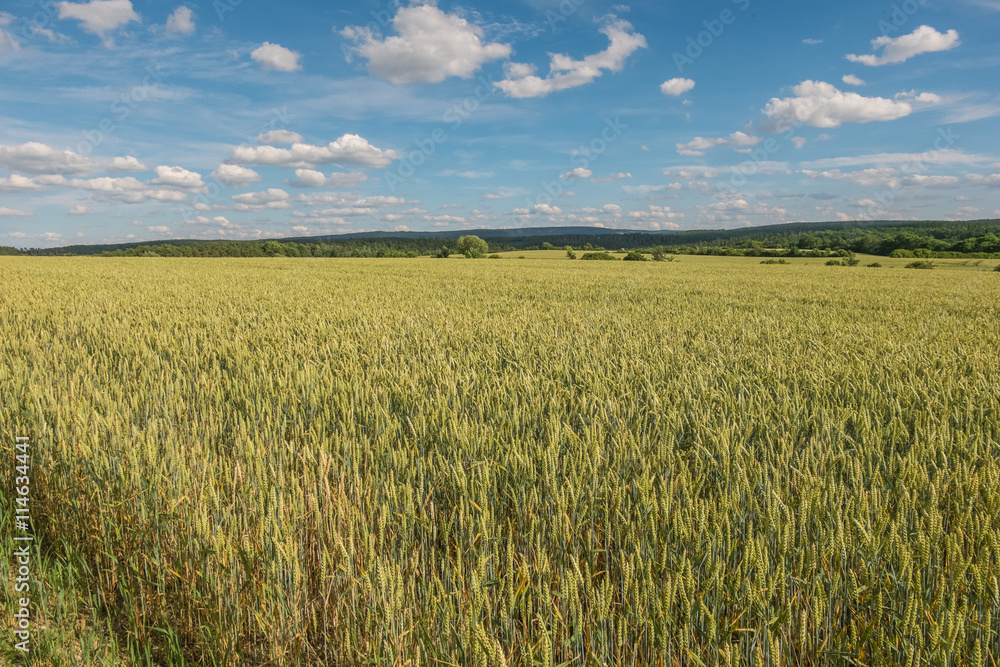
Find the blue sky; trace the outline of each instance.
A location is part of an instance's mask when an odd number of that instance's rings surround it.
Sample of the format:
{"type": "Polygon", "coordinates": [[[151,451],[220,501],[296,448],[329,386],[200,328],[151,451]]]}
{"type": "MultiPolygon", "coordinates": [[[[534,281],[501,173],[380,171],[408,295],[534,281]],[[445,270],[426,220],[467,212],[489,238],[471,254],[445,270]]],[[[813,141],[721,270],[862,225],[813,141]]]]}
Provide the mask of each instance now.
{"type": "Polygon", "coordinates": [[[738,227],[786,222],[861,219],[971,219],[1000,217],[1000,48],[1000,0],[812,1],[717,0],[699,3],[642,1],[619,5],[591,0],[261,3],[242,0],[184,2],[7,0],[0,19],[0,244],[27,247],[177,238],[244,239],[380,230],[455,230],[489,227],[584,225],[650,230],[738,227]]]}

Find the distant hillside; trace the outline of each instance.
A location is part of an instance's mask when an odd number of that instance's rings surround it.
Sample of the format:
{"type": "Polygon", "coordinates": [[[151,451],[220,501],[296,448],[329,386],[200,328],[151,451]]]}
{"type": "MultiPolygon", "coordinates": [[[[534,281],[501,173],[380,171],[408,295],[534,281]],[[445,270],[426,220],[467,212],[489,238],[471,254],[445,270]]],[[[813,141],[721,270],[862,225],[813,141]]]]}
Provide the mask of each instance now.
{"type": "Polygon", "coordinates": [[[0,248],[0,254],[56,255],[248,257],[277,256],[348,257],[396,257],[434,254],[460,236],[472,233],[489,242],[491,252],[547,246],[582,248],[586,246],[613,249],[659,249],[678,254],[760,254],[766,250],[771,254],[795,254],[800,251],[848,251],[879,255],[910,252],[917,256],[966,256],[989,257],[1000,254],[1000,220],[982,220],[965,222],[925,221],[906,222],[894,221],[797,223],[729,229],[651,232],[593,227],[547,227],[465,230],[434,232],[370,232],[310,237],[292,237],[263,241],[225,241],[169,240],[107,245],[78,245],[49,249],[26,249],[0,248]]]}

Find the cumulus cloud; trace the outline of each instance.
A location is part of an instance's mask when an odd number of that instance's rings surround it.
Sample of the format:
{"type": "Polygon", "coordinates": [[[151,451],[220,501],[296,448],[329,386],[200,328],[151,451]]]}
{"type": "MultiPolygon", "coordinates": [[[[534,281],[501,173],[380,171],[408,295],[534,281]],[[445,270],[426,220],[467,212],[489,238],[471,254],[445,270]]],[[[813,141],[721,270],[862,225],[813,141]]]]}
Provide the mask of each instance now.
{"type": "Polygon", "coordinates": [[[25,192],[41,190],[51,186],[64,185],[67,180],[61,175],[47,175],[31,177],[26,177],[19,174],[11,174],[11,176],[6,178],[0,177],[0,192],[25,192]]]}
{"type": "Polygon", "coordinates": [[[274,43],[264,42],[261,46],[251,52],[251,58],[259,64],[266,70],[286,72],[292,72],[297,71],[302,68],[298,61],[300,56],[298,53],[274,43]]]}
{"type": "Polygon", "coordinates": [[[205,185],[200,174],[185,169],[181,167],[157,166],[154,170],[156,177],[150,184],[168,186],[186,189],[203,189],[205,185]]]}
{"type": "Polygon", "coordinates": [[[941,33],[929,26],[923,24],[912,33],[895,38],[882,35],[871,42],[874,51],[882,50],[881,55],[862,55],[850,54],[845,57],[850,61],[871,66],[878,66],[901,63],[917,55],[933,52],[947,51],[956,47],[960,44],[958,31],[949,30],[945,33],[941,33]]]}
{"type": "Polygon", "coordinates": [[[628,211],[627,217],[632,220],[646,223],[653,229],[678,229],[680,226],[672,220],[684,218],[684,214],[671,211],[669,207],[651,205],[645,210],[628,211]]]}
{"type": "Polygon", "coordinates": [[[80,154],[67,150],[59,151],[47,145],[36,142],[29,142],[19,145],[0,145],[0,166],[6,167],[12,172],[16,171],[34,174],[81,174],[97,170],[100,166],[96,162],[80,154]]]}
{"type": "Polygon", "coordinates": [[[91,214],[96,212],[82,204],[77,204],[72,207],[67,211],[68,215],[76,216],[81,215],[86,215],[91,214]]]}
{"type": "Polygon", "coordinates": [[[212,178],[226,186],[235,188],[244,186],[250,183],[256,182],[261,180],[261,176],[255,171],[246,167],[230,164],[221,164],[211,174],[212,178]]]}
{"type": "Polygon", "coordinates": [[[276,188],[270,188],[260,192],[235,195],[231,198],[236,204],[237,210],[244,211],[261,211],[267,209],[286,209],[291,207],[288,201],[289,197],[288,193],[283,190],[276,188]]]}
{"type": "Polygon", "coordinates": [[[866,82],[862,79],[857,76],[852,74],[849,74],[842,77],[842,81],[846,84],[854,86],[865,86],[866,82]]]}
{"type": "Polygon", "coordinates": [[[355,42],[357,52],[368,61],[368,72],[394,84],[427,83],[441,82],[449,77],[469,78],[486,62],[508,57],[512,51],[510,45],[498,43],[483,44],[483,30],[457,15],[445,13],[434,5],[420,5],[409,7],[401,7],[391,22],[398,35],[381,39],[367,27],[347,27],[340,32],[342,36],[355,42]]]}
{"type": "Polygon", "coordinates": [[[679,96],[693,89],[696,85],[694,80],[683,78],[673,78],[660,85],[660,90],[664,95],[675,96],[679,96]]]}
{"type": "Polygon", "coordinates": [[[128,204],[139,204],[152,201],[163,202],[181,202],[187,200],[187,195],[180,191],[164,188],[156,188],[133,177],[101,177],[89,179],[72,179],[66,184],[70,187],[90,191],[95,199],[113,201],[128,204]]]}
{"type": "Polygon", "coordinates": [[[132,156],[126,156],[122,157],[114,157],[107,168],[107,172],[118,173],[130,173],[147,171],[148,167],[136,158],[132,156]]]}
{"type": "Polygon", "coordinates": [[[211,226],[226,229],[233,229],[237,227],[224,216],[217,216],[210,218],[203,216],[196,216],[195,218],[188,220],[186,224],[211,226]]]}
{"type": "Polygon", "coordinates": [[[728,147],[738,152],[744,153],[749,152],[751,147],[761,142],[762,138],[749,135],[741,131],[737,131],[727,137],[713,139],[701,137],[697,137],[685,144],[678,143],[676,147],[679,154],[689,156],[703,156],[706,150],[718,146],[728,147]]]}
{"type": "Polygon", "coordinates": [[[565,181],[581,178],[589,178],[593,172],[588,169],[577,167],[570,171],[560,175],[560,180],[565,181]]]}
{"type": "Polygon", "coordinates": [[[282,129],[280,130],[274,130],[261,134],[256,137],[256,141],[260,144],[275,145],[279,145],[301,143],[303,138],[300,134],[282,129]]]}
{"type": "Polygon", "coordinates": [[[308,169],[296,169],[295,178],[285,181],[289,186],[301,188],[317,188],[321,187],[338,188],[350,188],[355,187],[360,183],[367,180],[367,176],[359,172],[345,173],[335,172],[327,176],[319,171],[308,169]]]}
{"type": "Polygon", "coordinates": [[[191,35],[195,30],[195,24],[193,18],[193,12],[188,6],[179,6],[169,17],[166,24],[166,32],[170,35],[191,35]]]}
{"type": "Polygon", "coordinates": [[[613,18],[600,30],[610,41],[608,48],[601,52],[587,56],[582,60],[575,60],[566,54],[552,54],[550,58],[549,74],[544,78],[537,76],[533,65],[521,63],[507,63],[505,67],[505,79],[493,85],[512,98],[524,98],[543,97],[554,92],[585,85],[602,75],[605,70],[616,72],[621,70],[629,56],[637,50],[647,46],[645,38],[633,30],[633,26],[626,21],[613,18]]]}
{"type": "Polygon", "coordinates": [[[400,156],[394,151],[380,149],[371,145],[366,139],[354,134],[346,134],[325,146],[314,146],[297,142],[287,149],[264,145],[255,147],[249,146],[234,147],[233,156],[228,162],[236,164],[263,165],[297,168],[312,168],[318,165],[331,163],[350,164],[364,167],[384,168],[400,156]]]}
{"type": "Polygon", "coordinates": [[[107,33],[131,22],[140,22],[140,17],[134,10],[130,0],[92,0],[87,3],[80,3],[62,2],[58,3],[59,19],[74,19],[80,21],[82,30],[99,36],[104,40],[106,45],[111,45],[110,39],[106,37],[107,33]]]}
{"type": "Polygon", "coordinates": [[[853,92],[843,92],[827,82],[806,80],[793,88],[794,97],[772,99],[762,111],[779,131],[799,123],[813,127],[826,128],[837,127],[844,123],[863,123],[894,120],[910,115],[913,111],[912,105],[906,102],[877,97],[865,97],[853,92]]]}

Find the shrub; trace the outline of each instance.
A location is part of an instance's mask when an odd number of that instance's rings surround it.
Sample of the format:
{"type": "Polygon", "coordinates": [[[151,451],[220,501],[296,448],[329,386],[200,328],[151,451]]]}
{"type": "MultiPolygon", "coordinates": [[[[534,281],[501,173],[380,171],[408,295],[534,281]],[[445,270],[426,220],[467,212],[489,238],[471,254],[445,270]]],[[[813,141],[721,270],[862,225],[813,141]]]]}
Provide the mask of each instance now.
{"type": "Polygon", "coordinates": [[[840,260],[836,259],[831,259],[826,262],[827,267],[828,266],[842,266],[842,262],[840,260]]]}
{"type": "Polygon", "coordinates": [[[913,252],[909,250],[903,249],[897,249],[891,252],[890,257],[895,258],[912,258],[915,256],[913,252]]]}
{"type": "Polygon", "coordinates": [[[1000,265],[997,265],[994,270],[994,272],[1000,272],[1000,265]]]}
{"type": "Polygon", "coordinates": [[[787,265],[790,263],[784,259],[768,259],[760,262],[761,264],[768,265],[787,265]]]}
{"type": "Polygon", "coordinates": [[[577,259],[577,255],[576,254],[571,246],[566,246],[565,248],[567,257],[568,259],[573,260],[577,259]]]}
{"type": "Polygon", "coordinates": [[[552,243],[548,242],[543,242],[540,247],[543,250],[554,250],[555,248],[552,243]]]}
{"type": "Polygon", "coordinates": [[[649,261],[644,254],[638,251],[631,251],[622,259],[625,261],[640,261],[642,262],[649,261]]]}
{"type": "Polygon", "coordinates": [[[502,259],[502,257],[498,254],[492,254],[487,257],[490,259],[502,259]]]}
{"type": "Polygon", "coordinates": [[[584,254],[581,259],[586,260],[617,260],[617,258],[607,252],[590,252],[584,254]]]}
{"type": "Polygon", "coordinates": [[[933,269],[935,264],[931,261],[923,260],[919,260],[910,263],[906,265],[906,268],[911,269],[933,269]]]}
{"type": "Polygon", "coordinates": [[[867,265],[867,267],[872,268],[880,268],[883,266],[878,262],[874,262],[872,263],[867,265]]]}

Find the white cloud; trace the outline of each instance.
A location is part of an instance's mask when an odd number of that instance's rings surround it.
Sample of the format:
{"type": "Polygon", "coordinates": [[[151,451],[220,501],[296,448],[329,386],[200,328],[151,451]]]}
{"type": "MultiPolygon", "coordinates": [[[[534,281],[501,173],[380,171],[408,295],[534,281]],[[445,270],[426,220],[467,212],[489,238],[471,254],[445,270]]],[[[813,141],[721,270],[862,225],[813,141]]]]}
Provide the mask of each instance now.
{"type": "Polygon", "coordinates": [[[543,97],[551,93],[588,84],[607,70],[616,72],[621,70],[629,56],[638,49],[647,47],[645,37],[633,31],[632,25],[625,20],[611,19],[600,31],[609,38],[611,44],[603,51],[586,57],[582,60],[575,60],[564,54],[551,54],[549,73],[544,79],[534,74],[534,65],[519,63],[508,63],[505,67],[505,79],[493,85],[514,98],[543,97]]]}
{"type": "Polygon", "coordinates": [[[89,179],[73,179],[67,183],[69,187],[91,191],[95,199],[115,201],[127,204],[139,204],[151,201],[166,202],[180,202],[188,199],[185,193],[163,188],[155,188],[132,177],[115,178],[111,177],[101,177],[89,179]]]}
{"type": "Polygon", "coordinates": [[[672,220],[684,218],[684,214],[671,211],[669,207],[651,205],[645,210],[628,211],[627,217],[633,220],[647,222],[652,229],[659,229],[663,228],[676,229],[680,227],[677,223],[672,222],[672,220]]]}
{"type": "Polygon", "coordinates": [[[31,212],[17,209],[13,209],[6,207],[0,207],[0,216],[7,217],[24,217],[31,216],[34,214],[31,212]]]}
{"type": "Polygon", "coordinates": [[[264,42],[261,46],[251,52],[251,58],[259,64],[266,70],[286,72],[292,72],[297,71],[302,68],[298,61],[300,55],[296,52],[290,50],[277,44],[273,44],[269,42],[264,42]]]}
{"type": "Polygon", "coordinates": [[[191,35],[195,30],[195,26],[192,10],[186,6],[179,6],[169,17],[166,24],[166,30],[167,34],[191,35]]]}
{"type": "Polygon", "coordinates": [[[969,182],[976,185],[983,185],[992,187],[996,187],[1000,186],[1000,173],[988,175],[980,174],[968,174],[966,177],[969,182]]]}
{"type": "Polygon", "coordinates": [[[956,47],[960,44],[959,35],[956,30],[950,30],[945,33],[941,33],[929,26],[923,25],[910,34],[894,38],[883,35],[871,41],[874,52],[882,49],[882,55],[862,55],[850,54],[846,56],[848,60],[871,66],[879,66],[890,64],[901,63],[914,56],[926,53],[945,51],[956,47]]]}
{"type": "Polygon", "coordinates": [[[216,216],[210,219],[204,216],[198,216],[193,219],[187,221],[188,224],[213,226],[228,229],[237,227],[224,216],[216,216]]]}
{"type": "Polygon", "coordinates": [[[114,157],[107,168],[107,172],[118,173],[130,173],[147,171],[149,168],[135,157],[131,156],[126,156],[122,157],[114,157]]]}
{"type": "Polygon", "coordinates": [[[160,225],[161,226],[151,226],[147,227],[147,230],[154,233],[167,234],[171,231],[169,227],[164,226],[160,225]]]}
{"type": "Polygon", "coordinates": [[[200,174],[185,169],[180,167],[157,166],[154,170],[156,178],[149,183],[152,185],[160,185],[169,186],[187,189],[203,189],[205,185],[200,174]]]}
{"type": "Polygon", "coordinates": [[[261,134],[256,137],[256,141],[260,144],[274,145],[302,143],[303,137],[299,134],[291,131],[280,129],[282,130],[274,130],[261,134]]]}
{"type": "Polygon", "coordinates": [[[802,41],[803,44],[812,45],[818,45],[823,43],[823,39],[807,38],[802,41]]]}
{"type": "Polygon", "coordinates": [[[560,175],[559,180],[566,181],[579,178],[588,178],[592,175],[593,171],[580,167],[578,167],[566,173],[560,175]]]}
{"type": "Polygon", "coordinates": [[[902,187],[911,187],[930,188],[934,187],[951,188],[960,182],[959,177],[918,174],[907,174],[897,169],[889,167],[882,167],[846,172],[836,169],[825,171],[819,171],[804,169],[801,173],[811,177],[852,183],[865,187],[875,187],[895,189],[902,187]]]}
{"type": "Polygon", "coordinates": [[[512,48],[507,44],[495,43],[483,44],[483,29],[454,14],[448,14],[430,4],[400,8],[391,23],[398,35],[381,39],[366,27],[348,27],[341,31],[342,36],[355,42],[357,50],[367,60],[369,72],[393,84],[438,83],[452,76],[469,79],[484,63],[509,56],[512,48]]]}
{"type": "Polygon", "coordinates": [[[991,158],[984,155],[971,154],[955,149],[944,149],[923,153],[889,153],[869,154],[857,156],[825,159],[801,163],[802,169],[820,169],[862,166],[866,165],[913,164],[936,164],[940,165],[957,164],[970,165],[988,162],[991,158]]]}
{"type": "Polygon", "coordinates": [[[370,144],[366,139],[354,134],[346,134],[325,146],[316,146],[299,143],[294,144],[288,149],[266,146],[239,146],[235,148],[230,162],[238,164],[278,166],[296,168],[311,168],[321,164],[335,163],[356,165],[364,167],[383,168],[399,157],[395,151],[378,149],[370,144]]]}
{"type": "Polygon", "coordinates": [[[316,188],[320,187],[341,188],[350,188],[355,187],[360,183],[367,180],[367,176],[361,172],[344,173],[334,172],[328,177],[319,171],[308,169],[296,169],[295,178],[285,181],[288,185],[301,188],[316,188]]]}
{"type": "Polygon", "coordinates": [[[291,207],[288,201],[289,197],[288,193],[283,190],[275,188],[270,188],[260,192],[243,194],[233,196],[231,199],[237,203],[236,208],[241,211],[261,211],[267,209],[286,209],[291,207]]]}
{"type": "Polygon", "coordinates": [[[15,17],[11,14],[4,11],[0,11],[0,26],[4,26],[9,25],[13,21],[15,17]]]}
{"type": "Polygon", "coordinates": [[[74,216],[81,215],[86,215],[91,214],[97,212],[93,210],[82,204],[77,204],[70,208],[67,213],[74,216]]]}
{"type": "Polygon", "coordinates": [[[803,137],[793,137],[792,142],[796,149],[801,150],[806,145],[808,140],[803,137]]]}
{"type": "Polygon", "coordinates": [[[226,186],[235,188],[244,186],[250,183],[256,182],[261,180],[261,176],[255,171],[251,169],[237,165],[227,164],[221,164],[211,174],[212,178],[226,186]]]}
{"type": "Polygon", "coordinates": [[[854,86],[865,86],[866,82],[859,77],[853,74],[849,74],[842,77],[842,81],[846,84],[854,86]]]}
{"type": "Polygon", "coordinates": [[[679,154],[689,156],[703,156],[706,150],[718,146],[725,146],[742,153],[749,152],[751,147],[761,142],[761,138],[748,135],[740,130],[724,138],[711,139],[702,137],[697,137],[685,144],[678,143],[676,147],[679,154]]]}
{"type": "Polygon", "coordinates": [[[857,123],[894,120],[910,115],[914,109],[909,103],[877,97],[865,97],[853,92],[844,93],[828,82],[806,80],[793,88],[794,97],[781,99],[773,97],[762,112],[771,119],[779,131],[800,123],[813,127],[828,128],[837,127],[846,122],[857,123]]]}
{"type": "Polygon", "coordinates": [[[621,172],[617,173],[614,173],[604,176],[593,178],[589,181],[594,184],[601,184],[613,182],[619,180],[633,178],[632,174],[627,172],[621,172]]]}
{"type": "Polygon", "coordinates": [[[59,151],[47,145],[36,142],[29,142],[19,145],[0,145],[0,166],[6,167],[12,171],[18,171],[35,174],[81,174],[97,170],[100,166],[96,162],[84,156],[68,150],[59,151]]]}
{"type": "Polygon", "coordinates": [[[41,190],[51,186],[63,185],[67,182],[62,175],[47,175],[31,177],[30,178],[19,174],[12,174],[7,178],[0,177],[0,192],[24,192],[41,190]]]}
{"type": "Polygon", "coordinates": [[[673,78],[660,85],[660,90],[664,95],[679,96],[693,89],[696,84],[694,80],[683,78],[673,78]]]}
{"type": "Polygon", "coordinates": [[[81,28],[85,31],[99,36],[104,40],[106,45],[111,45],[110,40],[106,37],[107,33],[131,22],[141,22],[140,16],[134,11],[131,0],[92,0],[87,3],[80,3],[62,2],[58,3],[60,19],[75,19],[81,21],[81,28]]]}
{"type": "Polygon", "coordinates": [[[562,215],[562,210],[557,206],[546,204],[537,204],[531,208],[531,213],[539,213],[544,215],[557,216],[562,215]]]}

